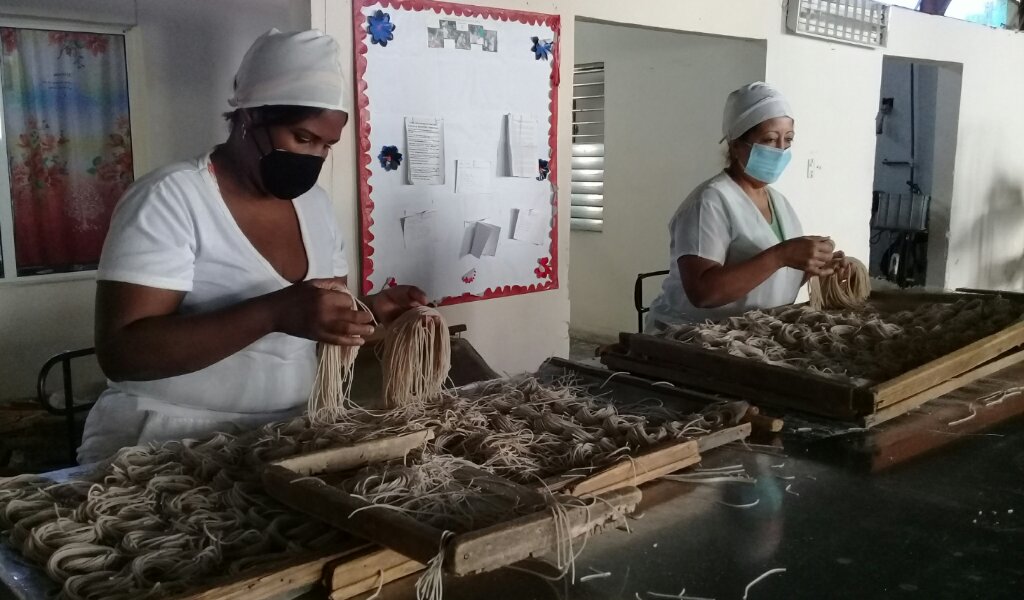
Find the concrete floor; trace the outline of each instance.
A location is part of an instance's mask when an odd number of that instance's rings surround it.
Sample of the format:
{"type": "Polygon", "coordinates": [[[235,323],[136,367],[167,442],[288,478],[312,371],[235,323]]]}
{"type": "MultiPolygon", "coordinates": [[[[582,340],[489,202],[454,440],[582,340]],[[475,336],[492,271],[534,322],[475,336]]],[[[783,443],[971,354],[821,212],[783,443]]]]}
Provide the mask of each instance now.
{"type": "Polygon", "coordinates": [[[581,361],[594,358],[596,350],[600,344],[596,342],[576,337],[570,337],[570,353],[569,358],[572,360],[577,360],[581,361]]]}

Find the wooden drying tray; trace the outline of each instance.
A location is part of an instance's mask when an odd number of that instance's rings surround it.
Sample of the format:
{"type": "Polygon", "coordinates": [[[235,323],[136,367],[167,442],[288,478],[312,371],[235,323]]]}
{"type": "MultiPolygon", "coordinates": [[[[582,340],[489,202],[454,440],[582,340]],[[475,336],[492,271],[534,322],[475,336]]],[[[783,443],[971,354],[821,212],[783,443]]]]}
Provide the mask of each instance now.
{"type": "MultiPolygon", "coordinates": [[[[421,446],[433,436],[429,430],[319,452],[269,464],[263,474],[264,487],[271,496],[291,507],[339,528],[392,549],[420,563],[427,563],[443,547],[445,551],[444,568],[450,574],[463,575],[488,571],[551,552],[558,546],[558,531],[554,518],[547,509],[543,494],[477,469],[468,469],[467,474],[497,493],[508,495],[527,506],[537,508],[536,512],[482,529],[455,535],[442,546],[444,532],[402,513],[388,510],[359,510],[373,505],[323,481],[339,481],[343,473],[376,462],[402,458],[410,451],[421,446]]],[[[572,537],[598,532],[609,524],[618,522],[635,509],[642,496],[637,488],[629,487],[598,495],[596,500],[584,506],[565,506],[572,537]]]]}
{"type": "MultiPolygon", "coordinates": [[[[268,600],[281,594],[309,588],[322,581],[333,600],[350,598],[424,569],[424,565],[393,550],[354,537],[333,550],[300,554],[278,564],[251,570],[218,582],[204,589],[176,596],[174,600],[268,600]]],[[[702,454],[729,443],[744,439],[750,435],[751,423],[743,423],[689,440],[662,445],[621,463],[603,469],[586,478],[554,477],[544,483],[554,489],[565,489],[572,483],[574,493],[582,495],[589,487],[605,492],[639,485],[700,462],[702,454]]],[[[294,468],[312,472],[327,463],[318,454],[292,458],[294,468]]],[[[354,447],[356,454],[370,449],[354,447]]],[[[416,445],[400,443],[399,447],[416,445]]],[[[368,453],[362,456],[382,456],[368,453]]],[[[663,387],[657,393],[666,392],[663,387]]]]}
{"type": "MultiPolygon", "coordinates": [[[[786,369],[651,335],[622,333],[618,344],[600,358],[610,368],[717,392],[740,396],[759,404],[778,406],[870,427],[905,413],[934,398],[1024,360],[1024,321],[1019,321],[997,332],[891,379],[874,385],[864,386],[820,376],[810,372],[786,369]]],[[[952,302],[977,296],[957,293],[902,293],[882,292],[872,294],[871,303],[884,312],[912,309],[923,303],[952,302]]],[[[1012,299],[1020,304],[1024,313],[1024,300],[1012,299]]]]}
{"type": "MultiPolygon", "coordinates": [[[[350,598],[424,569],[424,565],[393,550],[354,537],[329,551],[303,553],[277,564],[253,569],[218,582],[206,588],[176,596],[174,600],[268,600],[286,592],[308,589],[322,581],[333,600],[350,598]]],[[[747,438],[751,432],[751,423],[741,423],[690,440],[665,444],[636,456],[632,459],[600,470],[588,477],[552,477],[544,483],[553,490],[571,489],[576,495],[582,495],[589,489],[606,492],[644,484],[666,473],[675,472],[699,462],[702,454],[729,443],[747,438]]],[[[325,454],[347,452],[364,460],[371,458],[376,460],[404,448],[413,449],[422,444],[414,438],[406,441],[392,442],[392,447],[385,451],[376,445],[361,445],[297,457],[284,462],[297,472],[312,473],[328,466],[325,454]]],[[[649,395],[676,395],[679,391],[659,386],[648,390],[649,395]]],[[[626,376],[615,381],[625,380],[646,388],[647,381],[626,376]]]]}
{"type": "MultiPolygon", "coordinates": [[[[663,444],[633,458],[602,469],[585,478],[553,477],[544,482],[550,490],[566,490],[579,497],[595,493],[606,494],[610,492],[638,486],[697,463],[702,459],[700,453],[748,437],[751,430],[750,422],[722,429],[696,439],[663,444]]],[[[407,558],[391,549],[374,546],[363,551],[342,556],[326,565],[324,582],[333,600],[343,600],[375,589],[382,584],[386,584],[424,569],[424,564],[407,558]]]]}

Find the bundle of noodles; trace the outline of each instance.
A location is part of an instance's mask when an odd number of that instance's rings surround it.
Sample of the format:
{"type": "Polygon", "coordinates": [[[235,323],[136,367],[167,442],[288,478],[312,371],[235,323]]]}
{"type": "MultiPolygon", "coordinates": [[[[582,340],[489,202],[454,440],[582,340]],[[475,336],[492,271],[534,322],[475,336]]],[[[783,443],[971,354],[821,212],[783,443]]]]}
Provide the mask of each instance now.
{"type": "Polygon", "coordinates": [[[382,363],[384,378],[384,396],[387,407],[392,408],[430,400],[440,395],[450,369],[450,341],[447,324],[437,309],[421,306],[406,311],[389,326],[384,340],[382,363]]]}
{"type": "MultiPolygon", "coordinates": [[[[337,421],[345,412],[350,400],[354,371],[354,365],[358,352],[358,346],[342,346],[330,344],[320,344],[318,365],[313,387],[307,402],[307,413],[312,424],[326,424],[337,421]]],[[[362,309],[369,312],[368,308],[361,302],[344,286],[330,288],[347,295],[352,301],[352,310],[362,309]]]]}
{"type": "Polygon", "coordinates": [[[867,267],[861,262],[855,258],[847,257],[851,268],[849,276],[845,279],[841,278],[838,272],[822,277],[812,277],[808,283],[810,306],[815,310],[861,309],[871,292],[870,277],[867,267]]]}

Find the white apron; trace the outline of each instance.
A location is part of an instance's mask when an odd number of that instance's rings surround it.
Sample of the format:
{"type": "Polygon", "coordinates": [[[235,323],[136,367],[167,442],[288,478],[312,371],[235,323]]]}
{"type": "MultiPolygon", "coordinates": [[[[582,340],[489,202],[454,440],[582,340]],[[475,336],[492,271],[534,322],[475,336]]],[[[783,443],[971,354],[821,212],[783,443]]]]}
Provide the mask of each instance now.
{"type": "MultiPolygon", "coordinates": [[[[176,164],[149,174],[135,183],[117,205],[96,276],[100,281],[116,281],[185,292],[179,311],[185,314],[207,312],[286,288],[290,285],[255,248],[239,228],[221,196],[207,155],[194,161],[176,164]]],[[[88,416],[79,453],[80,463],[94,462],[110,456],[121,447],[246,429],[301,413],[311,389],[316,367],[315,342],[274,332],[225,359],[193,373],[151,381],[111,382],[88,416]]],[[[322,189],[316,187],[293,201],[308,260],[307,279],[347,275],[347,268],[330,201],[322,189]]]]}
{"type": "MultiPolygon", "coordinates": [[[[743,262],[780,242],[770,225],[741,188],[724,171],[699,186],[684,200],[670,222],[670,249],[669,274],[663,283],[661,293],[652,304],[644,329],[655,332],[668,324],[717,320],[759,308],[770,308],[793,303],[803,282],[804,272],[787,267],[780,269],[742,298],[717,308],[705,309],[694,307],[683,290],[677,259],[683,256],[694,255],[725,265],[743,262]]],[[[803,236],[802,227],[796,213],[782,194],[768,188],[785,238],[789,239],[803,236]]]]}

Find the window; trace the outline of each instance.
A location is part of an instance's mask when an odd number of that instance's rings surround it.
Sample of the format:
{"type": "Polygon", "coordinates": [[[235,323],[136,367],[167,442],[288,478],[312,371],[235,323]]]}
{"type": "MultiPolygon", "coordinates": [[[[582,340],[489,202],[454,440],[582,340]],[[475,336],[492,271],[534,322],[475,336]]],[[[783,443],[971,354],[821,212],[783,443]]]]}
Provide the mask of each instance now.
{"type": "Polygon", "coordinates": [[[570,230],[595,231],[600,232],[603,228],[603,199],[605,146],[604,141],[604,110],[605,106],[604,63],[590,63],[576,66],[574,71],[573,92],[573,124],[570,230]]]}
{"type": "Polygon", "coordinates": [[[128,94],[127,65],[124,30],[117,33],[0,26],[0,98],[2,119],[0,156],[7,168],[0,170],[0,276],[7,281],[47,274],[95,270],[113,208],[134,177],[128,94]]]}
{"type": "Polygon", "coordinates": [[[797,34],[871,47],[885,47],[887,42],[888,22],[888,5],[874,0],[793,0],[789,5],[787,16],[787,26],[790,31],[797,34]]]}
{"type": "Polygon", "coordinates": [[[1017,28],[1018,24],[1011,21],[1009,16],[1017,14],[1019,2],[1015,0],[879,0],[887,4],[931,14],[940,15],[999,28],[1006,27],[1017,28]]]}

